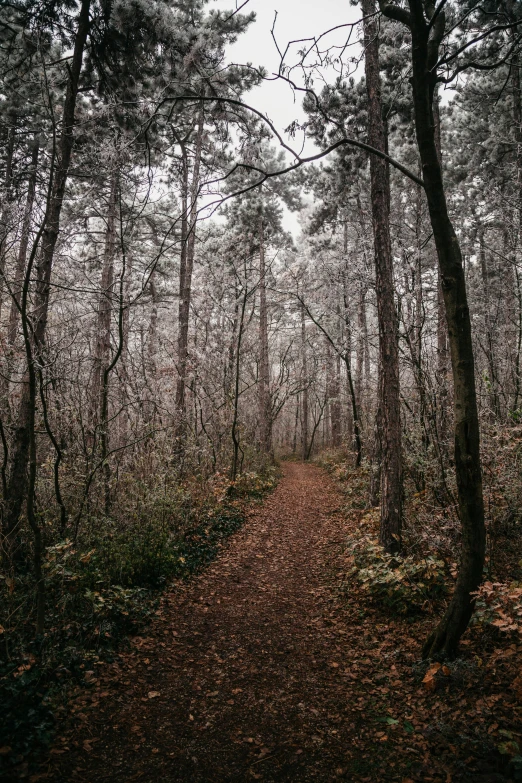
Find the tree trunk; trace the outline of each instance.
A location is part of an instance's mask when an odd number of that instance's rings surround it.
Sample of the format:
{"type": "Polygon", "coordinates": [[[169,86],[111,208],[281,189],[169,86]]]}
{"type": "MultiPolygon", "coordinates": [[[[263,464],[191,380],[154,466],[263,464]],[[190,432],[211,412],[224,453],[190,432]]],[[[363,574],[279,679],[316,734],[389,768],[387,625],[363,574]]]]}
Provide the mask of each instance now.
{"type": "Polygon", "coordinates": [[[0,221],[0,317],[2,309],[7,256],[8,251],[9,235],[11,231],[12,207],[13,195],[12,191],[13,167],[14,146],[15,140],[15,130],[13,125],[8,132],[4,186],[5,190],[5,200],[2,206],[0,221]]]}
{"type": "Polygon", "coordinates": [[[479,229],[479,254],[483,291],[484,325],[484,337],[485,341],[483,348],[487,363],[488,369],[488,394],[490,413],[496,418],[500,418],[500,400],[498,386],[498,376],[495,359],[495,350],[493,328],[491,316],[490,280],[491,276],[488,267],[488,262],[486,252],[484,234],[484,228],[479,229]]]}
{"type": "MultiPolygon", "coordinates": [[[[351,344],[351,335],[352,331],[351,326],[350,311],[348,295],[348,288],[345,269],[343,276],[343,293],[345,336],[345,350],[343,356],[346,370],[349,404],[350,408],[349,423],[350,445],[355,451],[355,466],[360,467],[362,459],[361,424],[360,422],[361,400],[361,396],[357,397],[356,389],[354,385],[351,366],[351,359],[352,355],[351,344]]],[[[357,380],[361,381],[363,358],[364,342],[360,333],[358,344],[358,352],[357,357],[358,373],[357,380]]],[[[363,309],[364,307],[364,297],[363,299],[363,309]]],[[[359,396],[361,391],[359,387],[359,396]]]]}
{"type": "Polygon", "coordinates": [[[521,384],[520,375],[520,360],[522,328],[522,298],[520,294],[520,280],[518,260],[522,257],[522,92],[519,54],[515,51],[512,57],[511,68],[511,75],[513,99],[513,123],[516,146],[517,185],[518,191],[518,255],[515,249],[514,268],[519,305],[517,316],[518,333],[517,338],[517,347],[515,355],[514,380],[514,400],[512,408],[513,412],[518,411],[521,384]]]}
{"type": "MultiPolygon", "coordinates": [[[[32,270],[38,247],[38,241],[34,244],[28,263],[22,294],[22,317],[28,366],[14,432],[6,490],[6,504],[3,522],[3,531],[8,549],[18,526],[24,500],[28,496],[28,516],[35,540],[35,553],[42,553],[41,536],[32,509],[34,488],[36,479],[35,420],[36,396],[36,374],[34,365],[33,348],[40,359],[46,332],[52,265],[60,227],[60,219],[74,142],[75,110],[84,52],[90,25],[89,14],[91,0],[82,0],[72,56],[68,72],[69,76],[64,104],[61,134],[57,145],[55,166],[50,175],[52,180],[43,229],[38,236],[42,241],[41,253],[38,264],[33,327],[31,334],[27,321],[28,315],[27,311],[29,288],[32,276],[32,270]]],[[[38,633],[43,629],[43,612],[38,611],[38,633]]],[[[38,585],[44,579],[37,576],[38,585]]],[[[35,560],[35,573],[39,570],[35,560]]]]}
{"type": "MultiPolygon", "coordinates": [[[[30,236],[32,213],[34,204],[39,147],[38,139],[36,140],[33,148],[26,200],[23,218],[20,243],[14,273],[14,279],[10,288],[11,302],[8,327],[6,360],[0,381],[0,395],[3,400],[2,412],[9,416],[10,412],[9,400],[10,382],[12,367],[11,362],[15,354],[13,350],[15,344],[20,311],[22,290],[26,262],[30,236]]],[[[3,275],[0,285],[4,280],[3,275]]]]}
{"type": "Polygon", "coordinates": [[[100,457],[103,462],[102,472],[104,483],[104,503],[105,513],[108,514],[110,509],[110,466],[107,458],[109,447],[109,411],[108,407],[109,381],[109,374],[108,369],[111,363],[111,325],[113,310],[114,284],[114,266],[116,243],[116,216],[117,198],[119,177],[115,170],[111,178],[106,231],[96,331],[96,338],[95,361],[92,402],[94,419],[94,426],[99,428],[100,438],[100,457]]]}
{"type": "MultiPolygon", "coordinates": [[[[371,192],[376,278],[376,285],[380,354],[380,378],[379,391],[382,421],[381,440],[382,467],[381,471],[380,524],[380,542],[389,553],[399,551],[401,547],[402,507],[402,474],[398,342],[398,326],[394,300],[393,266],[389,219],[389,174],[386,162],[375,156],[370,156],[371,192]]],[[[368,100],[368,139],[370,146],[386,152],[386,137],[382,114],[379,56],[378,21],[375,15],[375,0],[363,0],[366,89],[368,100]]]]}
{"type": "Polygon", "coordinates": [[[156,396],[157,366],[156,362],[157,358],[158,344],[158,297],[156,283],[155,279],[157,270],[153,270],[150,276],[148,284],[150,295],[150,318],[147,332],[147,336],[143,343],[145,347],[143,361],[144,384],[142,396],[142,407],[143,423],[150,424],[154,419],[156,409],[155,402],[156,396]]]}
{"type": "Polygon", "coordinates": [[[301,425],[301,448],[302,458],[305,462],[308,458],[309,424],[309,401],[308,378],[307,355],[306,330],[305,308],[303,302],[301,302],[300,312],[301,316],[301,355],[302,359],[301,376],[302,398],[301,425]]]}
{"type": "Polygon", "coordinates": [[[22,225],[21,236],[16,265],[14,279],[11,291],[12,297],[10,312],[8,332],[8,343],[11,348],[16,340],[16,334],[19,317],[21,295],[30,237],[32,217],[35,197],[39,150],[39,141],[37,137],[34,142],[31,159],[31,163],[26,200],[22,225]]]}
{"type": "MultiPolygon", "coordinates": [[[[448,441],[449,419],[448,409],[449,401],[448,376],[449,364],[448,338],[444,299],[443,295],[440,269],[437,265],[437,365],[436,376],[438,384],[438,437],[439,447],[444,450],[443,458],[447,457],[446,446],[448,441]]],[[[434,89],[433,107],[435,143],[442,174],[442,148],[441,131],[440,108],[437,88],[434,89]]]]}
{"type": "Polygon", "coordinates": [[[387,6],[383,9],[389,15],[398,10],[400,19],[409,24],[412,36],[412,79],[416,135],[421,161],[429,211],[439,262],[447,322],[453,377],[455,421],[455,465],[462,536],[461,562],[454,593],[444,617],[425,643],[423,650],[424,657],[444,656],[451,657],[456,654],[459,641],[469,622],[474,608],[473,594],[481,583],[485,556],[485,533],[479,439],[479,431],[470,315],[468,306],[461,249],[448,213],[440,161],[437,151],[433,103],[439,46],[445,31],[445,14],[442,9],[432,27],[425,18],[422,0],[409,0],[410,13],[405,20],[404,11],[387,6]]]}
{"type": "Polygon", "coordinates": [[[261,451],[272,459],[272,423],[270,391],[270,379],[268,333],[268,317],[266,293],[266,273],[263,216],[259,220],[259,243],[260,277],[259,285],[260,301],[259,328],[259,368],[258,393],[260,440],[261,451]]]}
{"type": "Polygon", "coordinates": [[[183,149],[184,161],[184,174],[182,206],[183,211],[182,222],[182,243],[180,267],[179,303],[178,318],[178,376],[176,388],[177,432],[178,445],[183,451],[183,445],[186,435],[187,418],[186,403],[186,396],[188,365],[188,339],[192,290],[192,279],[195,249],[198,197],[200,185],[200,173],[204,126],[204,105],[201,101],[198,119],[191,186],[188,195],[188,161],[185,148],[183,149]]]}
{"type": "Polygon", "coordinates": [[[105,240],[96,325],[96,339],[91,401],[91,407],[94,426],[104,427],[101,418],[103,376],[104,371],[110,360],[111,344],[111,320],[113,308],[113,300],[115,244],[115,226],[118,179],[117,172],[111,176],[109,199],[107,207],[107,219],[105,240]]]}
{"type": "Polygon", "coordinates": [[[237,344],[235,350],[235,377],[233,407],[233,415],[231,432],[233,447],[233,453],[230,476],[232,481],[235,481],[240,468],[239,456],[240,446],[240,437],[238,424],[239,420],[240,368],[241,370],[241,348],[245,327],[245,316],[247,303],[249,294],[248,285],[248,278],[245,258],[244,265],[244,288],[237,332],[237,344]]]}
{"type": "MultiPolygon", "coordinates": [[[[332,448],[337,449],[341,446],[342,438],[341,405],[340,399],[341,385],[341,359],[338,353],[335,357],[334,371],[332,381],[331,423],[332,437],[332,448]]],[[[350,411],[350,423],[351,421],[351,409],[350,411]]]]}

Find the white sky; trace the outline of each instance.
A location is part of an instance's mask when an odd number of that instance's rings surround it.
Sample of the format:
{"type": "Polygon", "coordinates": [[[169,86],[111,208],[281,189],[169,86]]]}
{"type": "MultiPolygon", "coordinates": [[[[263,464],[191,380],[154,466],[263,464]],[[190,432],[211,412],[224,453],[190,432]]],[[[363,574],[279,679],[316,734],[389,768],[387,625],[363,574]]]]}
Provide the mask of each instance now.
{"type": "MultiPolygon", "coordinates": [[[[244,63],[250,62],[255,66],[264,66],[269,76],[277,72],[280,59],[271,34],[276,10],[277,14],[275,33],[280,49],[284,50],[289,41],[317,36],[335,26],[355,21],[360,18],[360,8],[349,5],[348,0],[270,0],[250,0],[241,12],[255,11],[257,17],[246,33],[239,37],[235,45],[227,49],[229,62],[244,63]]],[[[274,82],[267,81],[244,96],[247,102],[267,115],[281,132],[294,120],[304,118],[301,106],[303,94],[294,95],[292,89],[282,81],[274,82]]],[[[349,30],[345,28],[328,35],[324,40],[325,46],[344,43],[349,30]]],[[[208,8],[231,9],[235,8],[235,0],[213,0],[208,8]]],[[[299,44],[293,48],[294,54],[289,53],[286,63],[296,63],[299,44]]],[[[292,77],[299,83],[299,76],[297,70],[292,77]]],[[[315,89],[320,90],[321,84],[316,80],[315,89]]],[[[348,50],[348,56],[356,51],[353,47],[348,50]]],[[[334,79],[335,73],[331,69],[328,74],[334,79]]],[[[354,32],[351,39],[356,42],[357,36],[354,32]]]]}
{"type": "MultiPolygon", "coordinates": [[[[317,36],[333,27],[358,20],[361,13],[358,7],[351,6],[347,0],[257,0],[250,0],[242,10],[243,14],[254,10],[257,19],[228,51],[228,61],[243,64],[249,62],[255,66],[264,66],[269,76],[277,72],[280,59],[271,34],[275,14],[277,10],[275,33],[279,47],[283,52],[289,41],[317,36]]],[[[245,96],[246,102],[269,117],[282,136],[285,128],[294,120],[305,119],[301,105],[304,94],[298,93],[295,97],[291,87],[280,81],[272,82],[266,81],[245,96]]],[[[331,33],[324,41],[324,45],[342,45],[346,40],[349,30],[345,28],[331,33]]],[[[236,0],[211,0],[208,7],[226,10],[236,8],[236,0]]],[[[295,234],[297,227],[295,215],[286,215],[285,227],[295,234]]],[[[294,54],[289,53],[286,62],[291,65],[297,61],[297,51],[302,45],[293,48],[294,54]]],[[[285,137],[292,147],[300,150],[302,139],[298,136],[292,141],[285,137]]],[[[314,154],[316,147],[309,141],[304,149],[306,154],[314,154]]],[[[356,46],[347,50],[347,57],[355,53],[356,46]]],[[[326,77],[334,79],[335,73],[331,68],[326,77]]],[[[316,80],[314,87],[318,92],[321,88],[321,83],[316,80]]],[[[352,40],[356,42],[357,34],[352,32],[352,40]]],[[[295,71],[295,81],[299,82],[299,75],[295,71]]]]}

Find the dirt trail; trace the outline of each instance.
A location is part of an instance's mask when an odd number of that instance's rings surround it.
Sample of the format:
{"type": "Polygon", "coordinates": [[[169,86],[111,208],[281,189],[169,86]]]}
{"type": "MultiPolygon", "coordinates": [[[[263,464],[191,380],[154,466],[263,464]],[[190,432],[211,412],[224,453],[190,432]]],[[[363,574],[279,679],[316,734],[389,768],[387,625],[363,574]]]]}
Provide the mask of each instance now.
{"type": "Polygon", "coordinates": [[[119,656],[115,663],[92,667],[90,689],[83,688],[69,709],[71,719],[52,751],[50,768],[29,779],[29,783],[44,779],[59,783],[241,783],[256,780],[300,783],[342,781],[353,783],[515,783],[498,743],[522,735],[514,685],[517,645],[492,650],[486,634],[476,630],[463,641],[463,657],[433,690],[422,685],[425,668],[418,661],[420,645],[434,621],[432,614],[402,618],[376,608],[352,580],[350,564],[342,553],[344,543],[364,515],[349,499],[326,473],[311,465],[287,463],[279,486],[261,505],[253,509],[244,527],[230,539],[213,565],[188,583],[175,585],[165,597],[146,636],[134,639],[130,651],[119,656]],[[342,598],[338,588],[344,583],[347,591],[342,598]]]}
{"type": "Polygon", "coordinates": [[[68,740],[70,748],[57,756],[52,778],[61,781],[246,781],[252,779],[286,781],[329,781],[344,777],[343,761],[356,725],[346,709],[351,699],[350,679],[339,672],[347,631],[343,624],[329,622],[329,575],[342,538],[338,513],[342,499],[334,484],[323,471],[309,465],[288,463],[284,467],[284,477],[272,495],[251,513],[243,529],[232,538],[222,556],[196,580],[169,595],[149,637],[135,640],[134,652],[124,656],[117,666],[118,681],[109,692],[103,692],[94,710],[80,714],[80,726],[68,740]]]}

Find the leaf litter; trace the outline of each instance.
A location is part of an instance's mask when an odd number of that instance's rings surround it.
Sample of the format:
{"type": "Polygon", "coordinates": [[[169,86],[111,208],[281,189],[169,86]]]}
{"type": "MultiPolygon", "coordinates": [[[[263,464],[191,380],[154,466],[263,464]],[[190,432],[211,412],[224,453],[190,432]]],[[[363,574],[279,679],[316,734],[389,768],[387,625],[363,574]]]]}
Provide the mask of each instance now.
{"type": "Polygon", "coordinates": [[[522,779],[520,759],[522,694],[518,643],[493,646],[477,628],[464,638],[462,658],[449,665],[419,662],[420,644],[436,618],[393,615],[378,609],[356,580],[346,582],[344,542],[363,512],[347,507],[336,482],[314,465],[288,462],[275,492],[250,512],[246,524],[231,539],[216,562],[186,584],[175,584],[165,596],[149,630],[133,640],[130,649],[92,674],[88,686],[73,694],[62,732],[44,772],[32,779],[59,781],[223,781],[344,781],[409,783],[505,783],[522,779]]]}

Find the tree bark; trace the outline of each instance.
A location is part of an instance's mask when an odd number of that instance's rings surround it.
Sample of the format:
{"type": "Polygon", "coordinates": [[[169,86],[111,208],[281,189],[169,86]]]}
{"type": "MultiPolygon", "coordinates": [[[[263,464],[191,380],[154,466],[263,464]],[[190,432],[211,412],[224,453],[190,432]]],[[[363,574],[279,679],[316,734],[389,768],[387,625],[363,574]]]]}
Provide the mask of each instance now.
{"type": "MultiPolygon", "coordinates": [[[[344,313],[345,335],[345,348],[343,356],[346,371],[348,396],[350,410],[348,431],[350,436],[351,446],[355,451],[355,467],[360,467],[362,459],[362,451],[361,428],[360,414],[361,410],[361,396],[357,397],[356,388],[354,385],[351,364],[352,366],[351,332],[352,333],[346,273],[346,268],[343,275],[343,297],[344,313]]],[[[361,381],[363,359],[364,341],[359,338],[357,358],[358,372],[357,380],[361,381]]],[[[362,390],[359,387],[359,396],[362,390]]],[[[362,337],[361,333],[358,338],[362,337]]]]}
{"type": "Polygon", "coordinates": [[[188,353],[188,339],[192,290],[192,279],[195,251],[197,213],[204,126],[204,103],[201,102],[198,118],[191,185],[188,194],[188,159],[184,148],[184,174],[182,206],[183,211],[182,222],[182,247],[181,251],[178,320],[178,377],[176,387],[176,407],[178,419],[177,428],[177,436],[178,446],[183,450],[187,424],[186,395],[189,351],[188,353]]]}
{"type": "Polygon", "coordinates": [[[116,172],[111,176],[109,198],[107,209],[107,220],[105,236],[105,240],[96,325],[96,339],[92,388],[91,405],[94,426],[104,427],[101,417],[103,376],[104,371],[110,360],[111,340],[111,320],[113,308],[114,265],[115,251],[115,228],[118,176],[116,172]]]}
{"type": "MultiPolygon", "coordinates": [[[[401,547],[402,510],[402,473],[398,341],[398,325],[394,299],[393,266],[389,218],[389,176],[387,163],[376,156],[370,156],[371,191],[376,280],[376,291],[379,331],[380,375],[379,392],[382,421],[381,440],[381,453],[380,542],[388,552],[398,552],[401,547]]],[[[379,56],[378,21],[375,15],[375,0],[363,0],[366,89],[368,101],[368,141],[371,146],[382,151],[386,152],[386,136],[382,113],[379,56]]]]}
{"type": "Polygon", "coordinates": [[[240,453],[240,437],[238,424],[239,420],[240,368],[241,370],[241,349],[245,326],[245,317],[248,298],[249,294],[248,285],[248,278],[245,257],[244,266],[244,287],[237,331],[237,344],[235,350],[235,374],[233,408],[233,416],[231,430],[231,434],[233,446],[233,452],[230,477],[232,481],[235,481],[240,470],[239,451],[240,453]]]}
{"type": "Polygon", "coordinates": [[[266,272],[263,215],[259,219],[258,231],[259,235],[259,250],[260,272],[259,290],[260,298],[259,327],[259,367],[258,390],[259,420],[260,435],[259,439],[261,451],[272,459],[272,421],[270,391],[270,379],[268,333],[268,317],[266,291],[266,272]]]}
{"type": "Polygon", "coordinates": [[[301,354],[302,360],[301,373],[302,399],[301,422],[302,422],[301,431],[301,452],[303,461],[308,460],[309,420],[309,401],[308,378],[307,353],[306,330],[305,308],[303,302],[301,302],[300,310],[301,320],[301,354]]]}
{"type": "MultiPolygon", "coordinates": [[[[32,270],[39,243],[34,244],[28,263],[22,294],[22,316],[28,368],[14,430],[6,492],[6,506],[3,521],[3,534],[6,540],[8,550],[18,526],[24,500],[28,499],[28,516],[35,540],[35,558],[42,555],[41,533],[33,513],[33,494],[36,478],[35,417],[37,389],[33,352],[43,358],[41,354],[45,339],[50,292],[50,284],[53,260],[60,227],[60,220],[74,141],[75,111],[84,52],[90,27],[89,13],[91,0],[82,0],[78,20],[72,57],[70,63],[63,113],[61,134],[57,144],[55,165],[50,174],[52,178],[43,229],[39,234],[41,238],[41,252],[38,263],[33,322],[33,330],[29,332],[27,306],[32,270]]],[[[43,611],[38,610],[38,633],[43,629],[43,611]]],[[[44,579],[37,576],[38,584],[44,579]]],[[[39,570],[35,561],[35,573],[39,570]]]]}
{"type": "Polygon", "coordinates": [[[104,501],[105,513],[108,514],[110,509],[110,466],[107,458],[109,447],[109,407],[108,403],[109,387],[109,374],[108,369],[111,362],[111,324],[113,312],[114,284],[114,265],[116,245],[116,220],[118,185],[119,181],[118,172],[114,171],[111,177],[104,250],[96,331],[96,343],[92,401],[94,429],[99,428],[100,438],[100,457],[103,462],[102,472],[104,484],[104,501]]]}
{"type": "Polygon", "coordinates": [[[514,413],[518,411],[521,381],[520,376],[520,359],[522,324],[522,298],[520,294],[520,281],[518,261],[522,255],[522,90],[520,72],[520,63],[518,51],[513,53],[511,65],[511,76],[513,99],[513,125],[516,147],[516,159],[518,202],[518,255],[515,249],[514,268],[519,304],[517,316],[518,336],[514,372],[514,398],[512,409],[514,413]]]}
{"type": "Polygon", "coordinates": [[[455,589],[447,610],[439,625],[428,638],[423,649],[424,657],[452,657],[456,654],[459,641],[468,624],[474,609],[473,594],[481,583],[485,556],[485,533],[478,418],[471,326],[465,283],[463,261],[460,246],[448,212],[440,161],[437,151],[433,101],[437,75],[435,69],[441,41],[445,31],[445,14],[442,9],[431,27],[425,16],[422,0],[409,0],[409,13],[405,18],[403,9],[383,4],[384,13],[408,24],[412,35],[412,78],[415,126],[431,223],[438,255],[447,322],[453,376],[455,421],[455,465],[462,536],[461,561],[455,589]]]}
{"type": "Polygon", "coordinates": [[[9,127],[6,154],[6,163],[4,184],[5,196],[0,219],[0,316],[2,311],[4,287],[9,236],[11,229],[12,207],[13,195],[12,190],[13,168],[13,161],[15,141],[15,127],[9,127]]]}
{"type": "MultiPolygon", "coordinates": [[[[436,376],[438,384],[438,437],[439,447],[444,450],[444,456],[446,456],[446,445],[448,441],[449,419],[448,409],[449,401],[448,376],[449,362],[448,339],[446,317],[440,269],[437,265],[437,365],[436,376]]],[[[435,142],[437,154],[439,161],[442,175],[443,171],[441,125],[439,100],[437,87],[434,88],[433,107],[435,142]]]]}
{"type": "Polygon", "coordinates": [[[31,159],[31,164],[20,241],[13,284],[11,289],[12,297],[10,312],[8,332],[8,343],[11,348],[16,340],[16,333],[19,316],[21,293],[30,238],[32,217],[36,190],[36,185],[39,151],[39,141],[37,137],[34,142],[31,159]]]}
{"type": "Polygon", "coordinates": [[[484,325],[484,335],[485,341],[483,348],[487,363],[488,369],[488,395],[490,412],[495,418],[499,418],[501,413],[500,406],[498,375],[495,358],[495,347],[494,332],[491,314],[491,303],[490,290],[491,276],[488,266],[483,227],[479,231],[479,254],[483,291],[484,325]]]}

